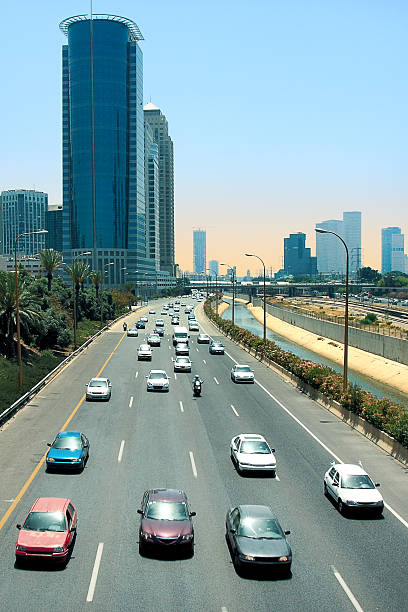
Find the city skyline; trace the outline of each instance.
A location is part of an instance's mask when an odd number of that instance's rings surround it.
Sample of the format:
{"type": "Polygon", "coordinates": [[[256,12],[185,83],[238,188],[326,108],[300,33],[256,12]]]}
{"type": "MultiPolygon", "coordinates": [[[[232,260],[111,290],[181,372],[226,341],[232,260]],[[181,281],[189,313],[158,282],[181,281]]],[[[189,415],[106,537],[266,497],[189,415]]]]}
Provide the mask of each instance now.
{"type": "MultiPolygon", "coordinates": [[[[392,10],[379,4],[331,3],[317,2],[312,11],[300,1],[285,7],[262,1],[249,11],[246,2],[198,3],[185,12],[185,2],[166,3],[160,0],[153,6],[136,7],[128,1],[114,3],[94,1],[94,12],[123,14],[136,21],[144,34],[145,86],[144,104],[152,100],[166,114],[176,146],[175,169],[175,260],[183,270],[191,267],[190,227],[214,225],[207,235],[207,253],[218,261],[228,258],[241,274],[248,268],[245,251],[257,252],[274,271],[282,268],[282,238],[300,230],[315,254],[314,226],[322,219],[338,219],[344,210],[362,210],[362,264],[381,270],[381,228],[396,226],[407,232],[407,129],[404,105],[407,87],[402,78],[406,48],[405,29],[408,7],[398,2],[392,10]],[[217,6],[217,22],[212,27],[212,43],[206,48],[196,43],[206,35],[204,14],[217,6]],[[251,114],[262,120],[262,131],[243,124],[241,118],[251,114]],[[254,35],[251,45],[241,46],[241,31],[251,31],[254,35]],[[247,76],[242,90],[242,74],[247,76]]],[[[2,65],[2,79],[11,95],[1,98],[3,122],[0,191],[20,188],[48,192],[50,205],[62,203],[60,65],[59,52],[62,40],[57,24],[68,15],[85,13],[90,7],[82,2],[63,1],[57,5],[44,0],[41,15],[33,4],[22,1],[17,19],[16,6],[4,6],[2,38],[5,50],[2,65]],[[31,44],[29,32],[39,32],[35,45],[31,44]],[[22,84],[30,96],[13,94],[21,91],[22,84]]]]}

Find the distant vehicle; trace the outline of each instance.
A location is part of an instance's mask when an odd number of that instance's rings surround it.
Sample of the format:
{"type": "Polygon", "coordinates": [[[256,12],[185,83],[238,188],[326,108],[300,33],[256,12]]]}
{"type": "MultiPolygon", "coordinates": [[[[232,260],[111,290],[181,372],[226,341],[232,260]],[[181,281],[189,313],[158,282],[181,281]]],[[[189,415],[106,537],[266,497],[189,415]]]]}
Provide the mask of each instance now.
{"type": "Polygon", "coordinates": [[[153,333],[159,335],[161,337],[165,336],[164,335],[164,328],[162,327],[156,327],[153,331],[153,333]]]}
{"type": "Polygon", "coordinates": [[[20,565],[31,560],[46,561],[57,564],[63,564],[67,562],[75,541],[77,521],[77,511],[70,499],[65,498],[43,497],[37,499],[32,506],[23,524],[16,524],[19,531],[15,547],[16,564],[20,565]]]}
{"type": "Polygon", "coordinates": [[[136,325],[137,329],[145,329],[145,322],[140,319],[136,322],[136,325]]]}
{"type": "Polygon", "coordinates": [[[290,574],[292,558],[291,548],[286,538],[290,531],[283,531],[281,526],[275,514],[269,506],[253,505],[240,505],[228,511],[226,517],[226,537],[235,568],[238,573],[245,569],[273,569],[290,574]]]}
{"type": "Polygon", "coordinates": [[[179,325],[180,321],[179,322],[179,317],[172,317],[171,322],[172,325],[179,325]]]}
{"type": "Polygon", "coordinates": [[[239,382],[243,382],[254,383],[254,373],[251,368],[247,365],[239,364],[235,364],[231,370],[231,380],[236,383],[239,382]]]}
{"type": "Polygon", "coordinates": [[[195,321],[191,321],[190,323],[189,321],[189,331],[199,332],[199,326],[195,321]]]}
{"type": "Polygon", "coordinates": [[[133,326],[127,329],[127,336],[130,337],[137,337],[138,335],[138,330],[136,326],[133,326]]]}
{"type": "Polygon", "coordinates": [[[139,346],[138,353],[138,361],[142,360],[146,360],[151,361],[152,359],[152,352],[151,347],[147,344],[142,344],[139,346]]]}
{"type": "Polygon", "coordinates": [[[276,473],[276,459],[274,453],[276,449],[271,449],[263,436],[258,434],[240,434],[231,440],[230,448],[231,458],[235,465],[238,472],[251,471],[269,471],[273,477],[276,473]]]}
{"type": "Polygon", "coordinates": [[[188,332],[186,328],[184,327],[177,327],[179,328],[174,330],[173,335],[172,342],[173,340],[173,346],[175,346],[180,342],[188,344],[189,338],[188,332]]]}
{"type": "Polygon", "coordinates": [[[158,390],[169,391],[169,378],[164,370],[151,370],[148,376],[146,376],[147,382],[147,391],[158,390]]]}
{"type": "Polygon", "coordinates": [[[207,334],[203,333],[200,333],[197,337],[197,343],[204,344],[209,344],[210,342],[210,338],[207,334]]]}
{"type": "Polygon", "coordinates": [[[384,503],[381,493],[376,489],[381,485],[378,483],[374,484],[370,477],[360,465],[346,464],[333,464],[325,474],[323,483],[324,493],[327,496],[331,496],[337,505],[338,509],[341,514],[345,514],[352,510],[369,511],[379,516],[383,513],[384,503]]]}
{"type": "Polygon", "coordinates": [[[192,364],[190,358],[186,356],[177,356],[174,362],[174,372],[191,372],[192,364]]]}
{"type": "Polygon", "coordinates": [[[150,309],[149,312],[149,314],[156,314],[156,310],[154,309],[150,309]]]}
{"type": "Polygon", "coordinates": [[[159,335],[157,334],[150,334],[147,339],[147,343],[151,346],[153,346],[160,347],[161,343],[161,340],[159,335]]]}
{"type": "Polygon", "coordinates": [[[89,457],[89,441],[83,433],[76,431],[63,431],[58,433],[53,443],[48,443],[49,449],[46,458],[46,465],[47,471],[58,469],[70,469],[83,470],[89,457]]]}
{"type": "Polygon", "coordinates": [[[185,314],[189,314],[191,313],[191,309],[186,307],[184,311],[185,314]]]}
{"type": "Polygon", "coordinates": [[[108,378],[92,378],[90,382],[85,385],[86,389],[86,401],[93,400],[104,400],[108,401],[111,397],[111,392],[112,384],[108,378]]]}
{"type": "Polygon", "coordinates": [[[190,321],[191,320],[195,320],[196,318],[194,313],[190,313],[188,316],[188,320],[190,321]]]}
{"type": "Polygon", "coordinates": [[[209,349],[209,353],[212,354],[221,354],[223,355],[225,351],[224,345],[219,341],[213,340],[210,342],[209,349]]]}
{"type": "Polygon", "coordinates": [[[155,326],[158,327],[164,327],[164,320],[162,319],[156,319],[155,326]]]}
{"type": "Polygon", "coordinates": [[[148,317],[145,315],[141,317],[140,320],[146,323],[147,321],[148,323],[148,317]]]}
{"type": "Polygon", "coordinates": [[[163,315],[167,315],[167,311],[166,309],[162,309],[160,314],[163,315]]]}
{"type": "Polygon", "coordinates": [[[192,556],[194,549],[194,531],[192,519],[197,513],[191,512],[185,491],[168,489],[152,489],[144,492],[141,504],[141,508],[137,510],[141,517],[139,532],[139,552],[143,555],[148,551],[173,548],[177,547],[192,556]]]}
{"type": "Polygon", "coordinates": [[[176,356],[188,356],[189,354],[189,348],[188,344],[180,342],[176,344],[175,349],[176,356]]]}

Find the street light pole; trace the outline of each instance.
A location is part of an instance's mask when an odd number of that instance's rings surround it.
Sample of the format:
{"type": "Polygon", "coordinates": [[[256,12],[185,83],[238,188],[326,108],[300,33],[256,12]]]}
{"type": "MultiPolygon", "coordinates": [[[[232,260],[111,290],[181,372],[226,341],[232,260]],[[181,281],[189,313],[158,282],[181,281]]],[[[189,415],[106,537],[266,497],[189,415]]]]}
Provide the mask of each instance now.
{"type": "Polygon", "coordinates": [[[44,229],[30,232],[24,232],[18,235],[15,240],[14,244],[15,266],[15,293],[16,315],[17,346],[17,351],[19,374],[19,387],[21,387],[23,378],[22,373],[21,341],[20,326],[19,299],[18,275],[17,256],[17,243],[20,237],[28,235],[48,233],[48,230],[44,229]]]}
{"type": "Polygon", "coordinates": [[[264,324],[263,337],[264,347],[266,343],[266,269],[264,261],[258,256],[257,255],[245,253],[246,256],[251,256],[255,257],[262,263],[264,272],[263,291],[263,300],[264,306],[263,304],[264,314],[264,324]]]}
{"type": "Polygon", "coordinates": [[[234,289],[235,271],[233,267],[232,267],[228,264],[224,263],[220,263],[221,266],[227,266],[232,272],[232,316],[231,320],[233,325],[235,324],[235,294],[234,289]]]}
{"type": "MultiPolygon", "coordinates": [[[[77,315],[76,292],[76,280],[73,279],[73,303],[74,325],[74,349],[78,348],[77,347],[77,315]]],[[[80,253],[73,257],[73,266],[72,264],[73,277],[75,276],[74,273],[74,266],[78,257],[79,257],[92,254],[90,250],[86,252],[80,253]]]]}
{"type": "Polygon", "coordinates": [[[342,242],[346,252],[346,275],[345,298],[345,311],[344,334],[344,351],[343,374],[343,394],[346,394],[348,389],[348,324],[349,302],[349,253],[348,248],[345,242],[341,236],[335,232],[318,228],[314,228],[317,233],[331,234],[335,236],[342,242]]]}
{"type": "Polygon", "coordinates": [[[216,314],[218,317],[218,275],[219,274],[215,273],[215,277],[216,297],[216,314]]]}

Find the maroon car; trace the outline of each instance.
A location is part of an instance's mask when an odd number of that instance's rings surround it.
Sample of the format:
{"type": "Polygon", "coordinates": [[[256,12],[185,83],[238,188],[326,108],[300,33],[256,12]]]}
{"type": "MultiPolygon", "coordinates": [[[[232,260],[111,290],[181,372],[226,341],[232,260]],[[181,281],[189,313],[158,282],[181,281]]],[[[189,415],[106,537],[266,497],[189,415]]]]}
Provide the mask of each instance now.
{"type": "Polygon", "coordinates": [[[189,505],[186,494],[182,490],[166,489],[152,489],[145,492],[142,499],[141,508],[136,511],[142,515],[139,532],[139,552],[144,555],[148,550],[161,549],[181,550],[190,555],[193,555],[194,533],[192,518],[196,513],[190,511],[189,505]]]}

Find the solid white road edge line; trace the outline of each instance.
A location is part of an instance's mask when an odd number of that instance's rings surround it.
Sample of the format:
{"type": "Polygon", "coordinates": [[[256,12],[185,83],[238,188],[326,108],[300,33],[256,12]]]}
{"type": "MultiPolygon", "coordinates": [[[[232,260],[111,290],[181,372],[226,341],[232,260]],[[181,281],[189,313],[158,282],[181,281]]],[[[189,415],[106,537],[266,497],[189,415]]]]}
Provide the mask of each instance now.
{"type": "Polygon", "coordinates": [[[340,574],[332,564],[331,568],[336,578],[351,602],[357,612],[364,612],[362,607],[360,605],[347,585],[340,574]]]}
{"type": "Polygon", "coordinates": [[[121,443],[118,455],[118,462],[119,464],[122,460],[123,451],[125,443],[125,440],[122,440],[121,443]]]}
{"type": "Polygon", "coordinates": [[[197,478],[197,471],[195,462],[193,452],[191,451],[189,451],[189,453],[192,469],[194,477],[197,478]]]}
{"type": "Polygon", "coordinates": [[[96,556],[93,569],[89,587],[87,596],[86,601],[92,603],[99,570],[100,563],[102,555],[104,545],[103,543],[99,543],[97,550],[96,556]]]}
{"type": "Polygon", "coordinates": [[[182,401],[179,401],[180,409],[181,412],[184,412],[183,403],[182,401]]]}
{"type": "Polygon", "coordinates": [[[133,403],[133,396],[131,396],[130,399],[129,404],[129,408],[131,408],[133,403]]]}
{"type": "Polygon", "coordinates": [[[237,417],[239,417],[239,414],[233,405],[231,404],[230,406],[232,410],[237,417]]]}

